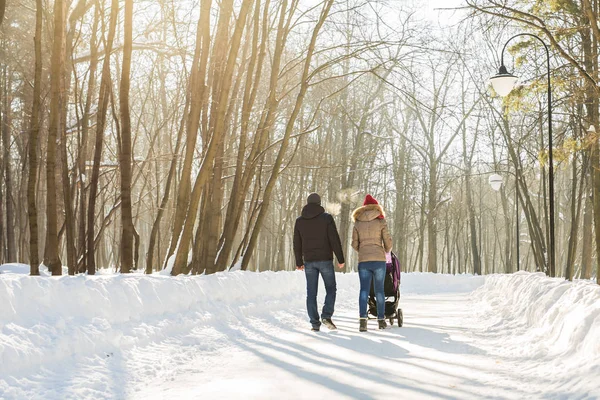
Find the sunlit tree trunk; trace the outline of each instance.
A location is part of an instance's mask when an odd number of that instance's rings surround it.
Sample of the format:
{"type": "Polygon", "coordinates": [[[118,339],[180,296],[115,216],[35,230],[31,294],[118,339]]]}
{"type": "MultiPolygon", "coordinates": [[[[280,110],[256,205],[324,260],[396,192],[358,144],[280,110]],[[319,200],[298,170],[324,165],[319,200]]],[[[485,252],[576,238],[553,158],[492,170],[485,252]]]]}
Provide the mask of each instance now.
{"type": "Polygon", "coordinates": [[[78,249],[78,253],[79,272],[83,272],[87,271],[87,263],[86,252],[87,254],[86,241],[86,185],[89,180],[86,170],[86,163],[89,157],[88,146],[88,139],[90,128],[90,117],[94,91],[96,86],[96,75],[98,60],[98,47],[97,40],[98,28],[100,17],[100,4],[96,3],[92,28],[90,46],[90,59],[89,76],[87,88],[86,97],[81,123],[81,136],[80,147],[78,155],[78,176],[81,189],[79,197],[78,249]]]}
{"type": "Polygon", "coordinates": [[[131,199],[132,165],[132,156],[131,127],[129,101],[131,63],[132,54],[133,10],[133,0],[125,0],[124,25],[124,38],[122,71],[119,95],[119,106],[121,121],[121,139],[119,159],[121,178],[121,221],[122,225],[121,248],[121,273],[128,273],[134,268],[134,252],[133,246],[134,230],[131,199]]]}
{"type": "Polygon", "coordinates": [[[38,140],[40,128],[41,94],[42,64],[42,40],[43,4],[42,0],[36,0],[36,25],[34,41],[35,53],[35,67],[34,78],[33,99],[29,138],[28,145],[28,162],[29,160],[27,191],[27,196],[29,231],[29,253],[30,275],[39,275],[39,262],[38,229],[36,195],[36,190],[38,167],[38,140]]]}
{"type": "Polygon", "coordinates": [[[251,47],[251,54],[246,75],[241,115],[240,136],[237,156],[235,173],[224,223],[223,232],[218,245],[219,253],[213,269],[207,266],[207,273],[224,270],[226,266],[232,249],[236,231],[239,225],[244,200],[247,194],[248,187],[244,185],[244,163],[249,127],[250,114],[255,101],[261,77],[267,39],[268,15],[270,0],[266,0],[262,22],[262,38],[260,46],[258,44],[259,36],[261,36],[261,0],[256,0],[253,25],[254,30],[251,47]]]}
{"type": "Polygon", "coordinates": [[[427,225],[427,237],[428,241],[427,254],[427,272],[438,273],[437,256],[437,219],[436,217],[438,204],[437,179],[437,164],[436,160],[432,158],[429,164],[428,200],[427,225]]]}
{"type": "Polygon", "coordinates": [[[66,231],[66,252],[67,256],[66,263],[69,275],[74,275],[77,267],[75,241],[75,221],[69,169],[69,163],[67,149],[67,117],[71,83],[71,67],[73,38],[76,22],[72,17],[69,20],[69,28],[66,32],[64,68],[64,78],[62,82],[63,86],[62,92],[64,96],[64,102],[61,109],[61,129],[58,143],[59,149],[59,153],[58,160],[60,164],[59,170],[60,177],[60,181],[62,185],[64,214],[64,224],[61,233],[66,231]]]}
{"type": "Polygon", "coordinates": [[[9,72],[9,67],[5,65],[3,71],[3,92],[0,97],[3,97],[3,110],[0,110],[5,115],[2,119],[1,128],[3,147],[3,161],[5,189],[6,223],[6,255],[5,262],[13,262],[17,261],[16,256],[15,227],[15,215],[13,193],[13,179],[11,165],[11,161],[14,157],[11,157],[11,109],[10,104],[12,103],[11,96],[9,89],[12,85],[12,79],[9,72]]]}
{"type": "Polygon", "coordinates": [[[190,99],[190,107],[186,122],[186,132],[185,153],[179,185],[170,245],[165,258],[165,265],[177,248],[185,220],[190,198],[192,165],[200,123],[200,117],[205,96],[206,88],[205,83],[208,58],[210,51],[210,16],[212,0],[202,0],[200,14],[197,27],[196,44],[191,70],[189,95],[190,99]]]}
{"type": "MultiPolygon", "coordinates": [[[[156,243],[161,221],[168,203],[172,185],[175,178],[178,157],[182,139],[185,124],[183,120],[178,131],[175,148],[173,156],[171,160],[164,191],[163,196],[154,221],[152,227],[148,243],[148,249],[146,263],[146,274],[151,274],[154,266],[154,255],[156,243]]],[[[183,115],[186,116],[189,109],[189,102],[186,98],[186,105],[183,115]]]]}
{"type": "MultiPolygon", "coordinates": [[[[584,22],[590,29],[582,29],[581,33],[584,57],[583,63],[586,72],[597,82],[599,77],[598,46],[600,39],[600,28],[598,28],[598,2],[590,0],[583,0],[585,15],[584,22]]],[[[600,284],[600,146],[597,139],[592,146],[590,156],[592,183],[592,198],[594,214],[594,226],[597,261],[597,283],[600,284]]],[[[598,90],[597,83],[595,85],[587,80],[585,88],[585,103],[588,121],[595,127],[596,132],[600,132],[600,124],[598,90]]]]}
{"type": "MultiPolygon", "coordinates": [[[[224,269],[227,262],[225,251],[233,246],[233,240],[244,210],[244,200],[254,180],[255,185],[260,185],[260,170],[259,164],[264,160],[263,151],[271,129],[275,120],[275,115],[278,107],[277,90],[279,79],[279,74],[283,50],[287,39],[288,25],[285,20],[288,12],[288,1],[284,0],[281,4],[274,50],[271,63],[271,70],[269,82],[269,95],[266,100],[264,108],[258,124],[251,149],[246,161],[247,165],[240,177],[239,183],[235,187],[236,196],[226,223],[224,242],[218,262],[218,270],[224,269]],[[255,176],[258,168],[259,174],[255,176]]],[[[245,104],[246,112],[250,112],[253,99],[256,95],[257,86],[262,70],[262,61],[265,56],[265,45],[268,40],[267,33],[267,9],[269,4],[267,0],[263,20],[263,28],[261,48],[259,55],[254,87],[250,95],[249,103],[245,104]]],[[[246,225],[246,230],[241,243],[233,258],[232,265],[237,262],[242,250],[246,246],[256,214],[254,212],[255,208],[250,207],[252,214],[246,225]]],[[[248,115],[242,123],[242,129],[247,128],[247,121],[248,115]]],[[[250,204],[255,204],[256,188],[253,194],[254,201],[250,204]]]]}
{"type": "MultiPolygon", "coordinates": [[[[475,211],[472,196],[472,186],[471,179],[472,169],[472,158],[477,141],[477,131],[470,148],[467,147],[467,132],[466,125],[463,125],[462,132],[463,161],[465,165],[465,186],[466,204],[468,216],[469,234],[469,241],[474,272],[477,275],[481,275],[481,266],[480,255],[478,247],[475,211]]],[[[463,95],[463,101],[462,103],[463,113],[465,112],[464,105],[464,92],[463,95]]]]}
{"type": "Polygon", "coordinates": [[[64,0],[56,0],[54,4],[54,27],[51,70],[51,90],[50,113],[47,150],[46,175],[46,185],[47,189],[46,210],[47,225],[44,263],[52,273],[52,275],[62,275],[62,264],[59,256],[58,237],[58,215],[56,182],[57,140],[64,127],[61,126],[62,107],[65,100],[63,91],[65,36],[65,5],[64,0]]]}
{"type": "MultiPolygon", "coordinates": [[[[211,118],[215,118],[214,128],[204,155],[201,166],[196,178],[190,199],[185,222],[179,242],[172,273],[177,275],[186,267],[190,244],[196,219],[201,192],[209,176],[210,168],[213,164],[217,149],[223,137],[225,124],[224,120],[229,102],[233,73],[248,12],[253,2],[248,0],[242,4],[231,40],[228,47],[229,53],[224,71],[222,75],[222,84],[219,93],[215,111],[211,118]]],[[[234,5],[228,1],[222,3],[222,12],[230,14],[229,8],[234,5]]],[[[226,43],[215,42],[215,46],[224,46],[226,43]]]]}
{"type": "Polygon", "coordinates": [[[581,259],[582,271],[581,278],[586,279],[590,279],[592,276],[593,267],[592,263],[593,253],[593,235],[592,231],[593,223],[593,203],[589,192],[589,188],[587,188],[585,193],[583,223],[582,230],[583,228],[582,243],[582,252],[581,259]]]}
{"type": "Polygon", "coordinates": [[[92,275],[96,272],[95,251],[95,220],[96,198],[98,195],[98,191],[100,172],[100,166],[102,159],[103,140],[111,88],[110,63],[110,55],[112,50],[118,16],[119,6],[118,0],[112,0],[108,36],[106,42],[106,47],[102,71],[98,104],[98,110],[96,118],[96,128],[94,148],[94,155],[90,185],[89,202],[87,224],[87,264],[88,274],[92,275]]]}
{"type": "MultiPolygon", "coordinates": [[[[193,257],[196,273],[206,269],[213,270],[215,265],[218,250],[219,232],[222,221],[222,214],[221,210],[224,195],[224,191],[222,176],[223,172],[225,143],[227,134],[234,126],[233,111],[237,102],[236,98],[242,81],[243,74],[239,73],[235,78],[235,82],[230,97],[230,103],[224,106],[227,110],[224,116],[225,123],[223,127],[223,134],[216,144],[216,149],[212,171],[212,176],[208,181],[203,190],[203,203],[200,210],[200,221],[196,236],[196,243],[193,257]]],[[[210,78],[212,89],[212,98],[219,97],[222,84],[221,80],[222,68],[226,61],[226,52],[218,46],[213,48],[210,78]]],[[[204,134],[208,134],[214,131],[216,121],[214,117],[217,111],[217,105],[214,101],[211,105],[209,130],[204,134]]],[[[242,61],[239,67],[240,72],[245,69],[249,41],[245,43],[241,56],[242,61]]],[[[218,36],[227,34],[227,29],[224,25],[222,29],[218,29],[215,43],[224,43],[228,38],[218,36]]],[[[205,135],[202,140],[206,142],[210,139],[205,135]]],[[[224,18],[219,20],[224,22],[224,18]]]]}
{"type": "Polygon", "coordinates": [[[575,275],[575,262],[578,248],[580,219],[584,191],[587,159],[583,158],[581,168],[578,168],[577,157],[574,157],[572,161],[572,185],[570,211],[571,219],[569,234],[569,238],[567,244],[567,259],[566,263],[565,276],[567,279],[572,281],[575,275]]]}

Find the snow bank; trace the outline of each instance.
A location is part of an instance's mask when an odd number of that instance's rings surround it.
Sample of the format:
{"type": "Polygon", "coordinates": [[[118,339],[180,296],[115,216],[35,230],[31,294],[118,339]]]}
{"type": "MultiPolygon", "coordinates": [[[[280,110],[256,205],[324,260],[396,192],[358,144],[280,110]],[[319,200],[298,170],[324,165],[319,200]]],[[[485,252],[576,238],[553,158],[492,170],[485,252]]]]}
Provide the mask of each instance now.
{"type": "Polygon", "coordinates": [[[280,273],[235,273],[231,274],[219,274],[209,277],[179,277],[115,275],[95,276],[32,277],[14,274],[3,274],[0,279],[0,376],[11,375],[35,366],[47,365],[76,356],[109,354],[114,350],[142,344],[165,337],[169,332],[184,329],[186,324],[198,323],[198,319],[210,319],[215,315],[237,313],[254,306],[265,312],[276,301],[290,297],[290,293],[302,290],[304,277],[300,274],[280,273]]]}
{"type": "Polygon", "coordinates": [[[485,277],[481,276],[476,276],[468,274],[455,275],[451,275],[428,273],[405,273],[401,275],[401,292],[404,294],[424,294],[447,293],[464,293],[471,292],[484,284],[485,277]]]}
{"type": "MultiPolygon", "coordinates": [[[[0,265],[0,274],[13,274],[30,275],[30,265],[26,264],[16,263],[9,263],[0,265]]],[[[40,276],[49,276],[51,275],[47,268],[44,264],[40,264],[39,270],[40,276]]],[[[68,275],[68,268],[65,266],[63,266],[63,273],[68,275]]]]}
{"type": "Polygon", "coordinates": [[[558,367],[553,373],[569,373],[569,371],[581,371],[582,366],[600,374],[600,287],[590,281],[568,282],[561,278],[548,278],[542,273],[530,273],[523,272],[511,275],[494,275],[486,277],[485,284],[473,293],[473,298],[481,303],[477,309],[485,323],[481,328],[484,334],[497,336],[505,352],[509,355],[538,360],[546,367],[558,367]]]}
{"type": "MultiPolygon", "coordinates": [[[[208,310],[223,307],[244,307],[250,304],[263,303],[273,300],[289,300],[292,295],[305,292],[304,274],[300,272],[267,272],[259,273],[238,271],[229,273],[220,273],[210,276],[187,276],[137,275],[106,274],[95,276],[27,277],[28,269],[22,268],[18,273],[1,275],[0,282],[0,314],[0,323],[17,323],[25,326],[44,321],[52,322],[62,318],[67,319],[79,318],[84,319],[104,318],[112,324],[183,312],[208,310]]],[[[469,292],[483,284],[483,277],[440,275],[425,273],[414,273],[402,275],[402,294],[427,294],[443,292],[469,292]]],[[[338,291],[348,291],[358,294],[358,277],[356,273],[337,274],[338,291]]]]}
{"type": "MultiPolygon", "coordinates": [[[[30,272],[30,267],[28,264],[14,263],[9,263],[0,265],[0,274],[19,274],[28,275],[30,272]]],[[[40,268],[40,275],[47,275],[48,270],[44,268],[40,268]]]]}

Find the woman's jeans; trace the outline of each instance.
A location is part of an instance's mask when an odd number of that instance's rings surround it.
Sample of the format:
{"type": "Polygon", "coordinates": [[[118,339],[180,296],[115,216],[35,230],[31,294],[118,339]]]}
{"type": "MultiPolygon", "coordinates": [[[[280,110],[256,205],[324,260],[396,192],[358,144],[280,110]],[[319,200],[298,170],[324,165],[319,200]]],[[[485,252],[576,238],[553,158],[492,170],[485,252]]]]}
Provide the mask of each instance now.
{"type": "Polygon", "coordinates": [[[360,284],[359,307],[359,312],[360,318],[367,318],[367,304],[371,286],[371,280],[374,279],[374,288],[377,305],[377,319],[385,319],[385,305],[384,284],[386,272],[386,261],[369,261],[367,262],[359,262],[358,269],[360,284]]]}
{"type": "Polygon", "coordinates": [[[319,328],[321,324],[317,304],[317,297],[319,274],[323,277],[326,294],[321,316],[324,319],[329,319],[333,316],[336,296],[336,282],[333,261],[329,260],[327,261],[305,262],[305,273],[307,285],[307,296],[306,303],[311,325],[315,328],[319,328]]]}

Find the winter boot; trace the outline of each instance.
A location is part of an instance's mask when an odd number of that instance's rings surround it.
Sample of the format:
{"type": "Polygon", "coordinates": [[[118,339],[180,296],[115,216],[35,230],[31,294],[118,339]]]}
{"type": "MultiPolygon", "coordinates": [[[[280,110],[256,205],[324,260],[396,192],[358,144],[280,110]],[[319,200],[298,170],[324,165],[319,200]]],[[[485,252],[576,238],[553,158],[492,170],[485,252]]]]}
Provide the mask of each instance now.
{"type": "Polygon", "coordinates": [[[320,331],[320,327],[318,326],[313,326],[311,329],[311,331],[315,332],[319,332],[320,331]]]}
{"type": "Polygon", "coordinates": [[[359,331],[362,332],[366,332],[367,330],[367,319],[365,318],[360,318],[359,323],[360,321],[359,331]]]}
{"type": "Polygon", "coordinates": [[[335,330],[337,329],[336,325],[332,322],[331,318],[324,318],[323,317],[322,322],[327,328],[331,330],[335,330]]]}
{"type": "Polygon", "coordinates": [[[378,321],[378,325],[379,329],[386,329],[388,327],[386,322],[385,319],[379,319],[378,321]]]}

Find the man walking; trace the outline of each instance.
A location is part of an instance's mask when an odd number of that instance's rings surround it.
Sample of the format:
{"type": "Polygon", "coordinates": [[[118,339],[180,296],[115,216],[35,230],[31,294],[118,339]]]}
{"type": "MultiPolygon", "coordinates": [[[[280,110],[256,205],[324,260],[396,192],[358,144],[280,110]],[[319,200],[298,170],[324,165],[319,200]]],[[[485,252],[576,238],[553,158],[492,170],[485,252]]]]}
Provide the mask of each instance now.
{"type": "Polygon", "coordinates": [[[321,198],[317,193],[313,193],[308,196],[307,202],[302,211],[301,216],[296,219],[293,244],[297,269],[305,271],[307,286],[307,310],[312,327],[312,331],[319,331],[321,323],[317,306],[317,296],[319,273],[322,277],[326,291],[325,301],[321,316],[322,323],[330,329],[337,329],[331,319],[334,312],[336,293],[336,282],[333,261],[333,253],[335,253],[340,270],[344,267],[344,257],[341,242],[333,217],[325,211],[321,204],[321,198]]]}

